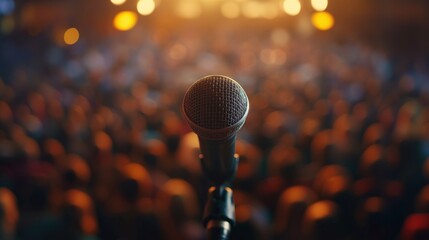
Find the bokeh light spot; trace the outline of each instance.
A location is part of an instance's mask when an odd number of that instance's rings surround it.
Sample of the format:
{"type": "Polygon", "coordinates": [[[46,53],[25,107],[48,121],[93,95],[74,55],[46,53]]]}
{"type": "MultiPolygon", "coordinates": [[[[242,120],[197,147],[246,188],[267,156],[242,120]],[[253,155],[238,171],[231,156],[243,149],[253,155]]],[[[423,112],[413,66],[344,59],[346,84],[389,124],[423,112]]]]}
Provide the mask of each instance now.
{"type": "Polygon", "coordinates": [[[277,17],[278,15],[278,6],[273,2],[267,2],[263,5],[263,9],[262,16],[267,19],[273,19],[277,17]]]}
{"type": "Polygon", "coordinates": [[[314,9],[314,10],[319,11],[325,11],[327,9],[328,5],[328,0],[311,0],[311,4],[314,9]]]}
{"type": "Polygon", "coordinates": [[[283,4],[283,8],[284,10],[288,15],[295,16],[299,14],[301,10],[301,3],[297,0],[285,0],[283,4]]]}
{"type": "Polygon", "coordinates": [[[139,0],[137,4],[137,10],[141,15],[145,15],[146,16],[151,14],[154,12],[155,8],[156,5],[154,0],[139,0]]]}
{"type": "Polygon", "coordinates": [[[199,2],[195,0],[181,0],[178,4],[176,11],[177,15],[183,18],[190,19],[196,18],[201,15],[201,13],[202,11],[200,2],[199,2]]]}
{"type": "Polygon", "coordinates": [[[79,31],[75,28],[70,28],[66,30],[64,34],[64,40],[65,44],[70,45],[72,45],[76,43],[79,39],[79,31]]]}
{"type": "Polygon", "coordinates": [[[137,21],[137,14],[131,11],[122,11],[117,14],[114,19],[114,27],[119,30],[122,31],[126,31],[131,29],[136,25],[137,21]]]}
{"type": "Polygon", "coordinates": [[[262,12],[261,3],[257,1],[249,1],[242,4],[242,11],[244,16],[248,18],[257,18],[261,16],[262,12]]]}
{"type": "Polygon", "coordinates": [[[111,0],[111,3],[115,5],[120,5],[124,4],[126,0],[111,0]]]}
{"type": "Polygon", "coordinates": [[[319,30],[325,31],[331,29],[334,25],[334,18],[331,13],[325,12],[317,12],[312,15],[311,20],[314,27],[319,30]]]}
{"type": "Polygon", "coordinates": [[[231,1],[227,2],[226,2],[221,5],[221,12],[224,17],[229,18],[235,18],[239,17],[240,13],[240,8],[237,2],[231,1]]]}

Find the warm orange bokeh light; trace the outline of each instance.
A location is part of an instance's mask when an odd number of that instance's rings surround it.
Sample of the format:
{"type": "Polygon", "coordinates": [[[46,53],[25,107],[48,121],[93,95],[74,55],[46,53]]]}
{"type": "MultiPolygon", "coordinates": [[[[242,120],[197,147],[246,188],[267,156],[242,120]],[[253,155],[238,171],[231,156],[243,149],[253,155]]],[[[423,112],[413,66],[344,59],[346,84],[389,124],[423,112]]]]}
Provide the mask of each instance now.
{"type": "Polygon", "coordinates": [[[123,5],[121,4],[125,3],[126,0],[111,0],[111,3],[115,5],[123,5]]]}
{"type": "Polygon", "coordinates": [[[325,12],[317,12],[312,15],[311,20],[314,27],[319,30],[325,31],[330,29],[334,26],[335,20],[334,22],[334,18],[331,13],[325,12]]]}
{"type": "Polygon", "coordinates": [[[202,8],[200,2],[195,0],[180,0],[182,1],[178,1],[178,5],[176,9],[176,11],[177,15],[183,18],[189,19],[193,19],[198,17],[200,16],[202,12],[202,8]]]}
{"type": "Polygon", "coordinates": [[[139,13],[140,14],[146,16],[151,14],[154,12],[156,5],[154,0],[139,0],[137,4],[137,10],[139,13]]]}
{"type": "Polygon", "coordinates": [[[327,8],[328,4],[328,0],[311,0],[311,4],[313,8],[317,11],[325,11],[327,8]]]}
{"type": "Polygon", "coordinates": [[[245,17],[250,18],[256,18],[260,17],[262,13],[261,4],[259,1],[248,1],[242,4],[242,12],[245,17]]]}
{"type": "Polygon", "coordinates": [[[64,42],[68,45],[72,45],[76,43],[79,39],[79,31],[75,28],[70,28],[66,30],[64,34],[64,42]]]}
{"type": "Polygon", "coordinates": [[[299,0],[284,0],[283,4],[283,8],[284,10],[288,15],[295,16],[299,14],[301,10],[301,2],[300,4],[299,0]]]}
{"type": "Polygon", "coordinates": [[[230,1],[223,3],[221,6],[221,12],[224,17],[229,18],[235,18],[239,17],[240,13],[240,7],[238,3],[234,1],[230,1]]]}
{"type": "Polygon", "coordinates": [[[121,11],[123,12],[119,12],[115,17],[113,23],[115,28],[121,31],[126,31],[131,29],[136,25],[137,21],[137,14],[131,11],[121,11]]]}

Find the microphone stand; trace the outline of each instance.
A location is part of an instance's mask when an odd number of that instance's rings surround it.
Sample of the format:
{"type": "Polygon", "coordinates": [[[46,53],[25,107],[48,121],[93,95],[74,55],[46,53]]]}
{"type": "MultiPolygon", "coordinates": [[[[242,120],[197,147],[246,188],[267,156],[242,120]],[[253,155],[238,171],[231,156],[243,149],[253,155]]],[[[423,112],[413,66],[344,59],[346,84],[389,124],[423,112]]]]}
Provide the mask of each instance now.
{"type": "MultiPolygon", "coordinates": [[[[215,185],[210,187],[208,191],[208,198],[205,207],[204,211],[203,222],[208,234],[208,240],[228,240],[230,233],[232,229],[235,224],[235,208],[233,198],[233,192],[231,188],[227,186],[229,181],[233,177],[226,179],[221,183],[217,182],[215,185]]],[[[238,164],[239,159],[236,153],[233,158],[234,164],[234,171],[238,164]]],[[[200,156],[200,161],[203,162],[202,154],[200,156]]],[[[205,169],[203,163],[203,172],[205,169]]],[[[235,176],[235,170],[234,173],[235,176]]]]}

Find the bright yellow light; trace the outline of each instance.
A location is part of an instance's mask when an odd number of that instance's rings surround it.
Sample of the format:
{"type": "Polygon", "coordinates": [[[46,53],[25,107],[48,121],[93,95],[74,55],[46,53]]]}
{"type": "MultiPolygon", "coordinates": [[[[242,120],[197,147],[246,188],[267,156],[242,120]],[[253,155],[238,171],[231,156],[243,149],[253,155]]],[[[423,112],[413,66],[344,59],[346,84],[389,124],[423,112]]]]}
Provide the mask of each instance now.
{"type": "Polygon", "coordinates": [[[68,45],[72,45],[76,43],[79,39],[79,31],[75,28],[70,28],[66,30],[64,34],[64,42],[68,45]]]}
{"type": "Polygon", "coordinates": [[[111,4],[112,3],[115,5],[123,5],[121,4],[125,3],[126,0],[111,0],[111,4]]]}
{"type": "Polygon", "coordinates": [[[261,4],[257,1],[247,1],[242,4],[242,12],[245,17],[252,18],[256,18],[260,17],[262,13],[261,4]]]}
{"type": "Polygon", "coordinates": [[[225,3],[221,5],[221,12],[224,17],[229,18],[235,18],[239,17],[240,13],[240,8],[237,2],[231,1],[227,2],[225,2],[225,3]]]}
{"type": "Polygon", "coordinates": [[[328,0],[311,0],[311,4],[313,8],[317,11],[325,11],[328,5],[328,0]]]}
{"type": "Polygon", "coordinates": [[[325,12],[318,12],[313,14],[311,18],[312,23],[316,29],[323,30],[323,31],[331,29],[334,25],[334,18],[331,13],[325,12]]]}
{"type": "Polygon", "coordinates": [[[180,17],[190,19],[197,18],[201,13],[202,12],[200,3],[198,1],[194,0],[181,0],[176,10],[176,12],[180,17]]]}
{"type": "Polygon", "coordinates": [[[139,0],[137,4],[137,11],[142,15],[150,15],[155,9],[155,7],[156,5],[154,0],[139,0]]]}
{"type": "Polygon", "coordinates": [[[115,28],[121,31],[126,31],[131,29],[136,25],[137,21],[137,14],[131,11],[121,11],[123,12],[119,12],[114,18],[114,19],[113,23],[115,28]]]}
{"type": "Polygon", "coordinates": [[[283,4],[283,8],[286,13],[292,16],[295,16],[299,14],[301,10],[301,2],[300,4],[299,0],[284,0],[283,4]]]}

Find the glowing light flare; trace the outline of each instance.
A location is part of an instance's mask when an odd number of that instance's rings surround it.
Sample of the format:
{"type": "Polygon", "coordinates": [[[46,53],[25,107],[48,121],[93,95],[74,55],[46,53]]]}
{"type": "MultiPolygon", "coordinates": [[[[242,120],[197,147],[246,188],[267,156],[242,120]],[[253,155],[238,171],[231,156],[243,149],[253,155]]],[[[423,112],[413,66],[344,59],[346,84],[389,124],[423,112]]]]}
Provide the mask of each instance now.
{"type": "Polygon", "coordinates": [[[319,11],[325,11],[327,9],[328,5],[328,0],[311,0],[311,4],[314,10],[319,11]]]}
{"type": "Polygon", "coordinates": [[[137,14],[131,11],[121,11],[123,12],[119,12],[114,18],[113,23],[115,28],[121,31],[127,31],[131,29],[136,25],[137,21],[137,14]]]}
{"type": "Polygon", "coordinates": [[[137,11],[142,15],[146,16],[151,14],[154,12],[156,5],[154,0],[139,0],[137,4],[137,11]]]}
{"type": "Polygon", "coordinates": [[[221,5],[221,12],[224,17],[232,19],[235,18],[239,17],[240,13],[240,7],[238,3],[234,1],[228,1],[230,2],[226,2],[221,5]]]}
{"type": "Polygon", "coordinates": [[[66,30],[64,34],[64,43],[68,45],[72,45],[76,43],[79,39],[80,33],[79,35],[79,31],[75,28],[70,28],[66,30]]]}
{"type": "Polygon", "coordinates": [[[121,5],[125,3],[127,1],[125,0],[111,0],[111,3],[115,5],[121,5]]]}
{"type": "Polygon", "coordinates": [[[288,15],[295,16],[299,14],[301,10],[301,2],[300,4],[299,0],[284,0],[283,5],[283,9],[288,15]]]}
{"type": "Polygon", "coordinates": [[[198,17],[201,15],[202,9],[200,2],[199,2],[195,0],[181,0],[178,4],[176,11],[177,15],[183,18],[189,19],[193,19],[198,17]]]}
{"type": "Polygon", "coordinates": [[[312,14],[311,21],[314,27],[319,30],[325,31],[330,29],[334,26],[335,22],[333,15],[327,12],[317,12],[312,14]]]}

